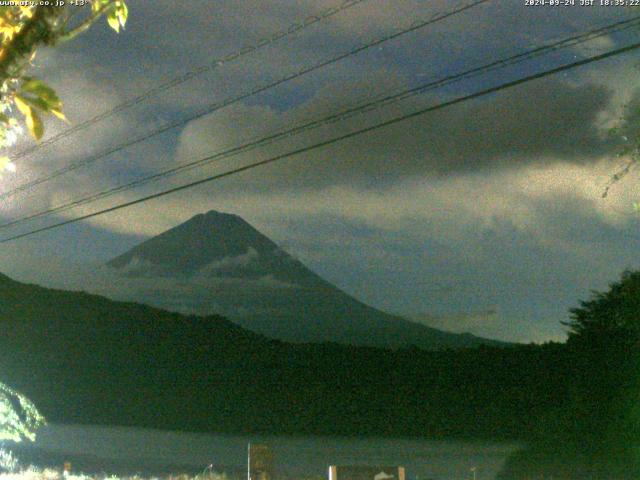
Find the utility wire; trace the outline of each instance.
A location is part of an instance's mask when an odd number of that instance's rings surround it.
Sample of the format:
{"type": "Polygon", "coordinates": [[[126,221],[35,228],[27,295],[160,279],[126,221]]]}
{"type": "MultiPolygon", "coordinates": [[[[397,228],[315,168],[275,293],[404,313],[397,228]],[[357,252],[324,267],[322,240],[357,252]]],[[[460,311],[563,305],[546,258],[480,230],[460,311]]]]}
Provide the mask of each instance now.
{"type": "Polygon", "coordinates": [[[640,48],[640,42],[613,50],[594,56],[508,82],[428,107],[364,128],[282,154],[185,184],[146,196],[141,198],[116,205],[78,217],[9,237],[0,240],[0,243],[5,243],[63,226],[146,202],[151,200],[246,171],[334,144],[367,133],[439,110],[542,78],[629,52],[640,48]]]}
{"type": "Polygon", "coordinates": [[[129,140],[124,143],[100,153],[56,170],[47,175],[40,177],[16,187],[0,195],[0,200],[4,200],[33,187],[42,184],[76,169],[92,164],[104,158],[120,151],[195,120],[203,117],[221,109],[295,79],[357,54],[363,51],[450,17],[491,0],[476,0],[472,2],[445,12],[436,14],[425,20],[414,22],[410,27],[399,30],[391,34],[383,36],[349,51],[338,55],[267,84],[258,87],[252,90],[211,105],[187,117],[164,125],[150,132],[129,140]]]}
{"type": "Polygon", "coordinates": [[[378,99],[296,127],[269,135],[239,146],[216,153],[204,159],[200,159],[135,180],[49,209],[21,217],[0,225],[0,229],[8,228],[37,218],[72,209],[154,181],[158,181],[162,179],[252,150],[321,126],[332,124],[386,105],[400,101],[425,92],[467,79],[501,68],[512,65],[568,47],[572,47],[616,31],[640,26],[640,15],[631,19],[616,23],[545,45],[456,74],[390,95],[384,96],[378,99]]]}
{"type": "Polygon", "coordinates": [[[196,77],[257,51],[281,39],[294,34],[308,27],[361,3],[367,0],[346,0],[340,5],[326,9],[316,15],[312,15],[299,22],[293,23],[288,27],[260,40],[252,45],[248,45],[219,59],[215,59],[212,63],[198,67],[184,74],[152,88],[116,106],[89,119],[71,127],[55,135],[12,156],[13,161],[19,159],[57,142],[77,132],[85,129],[120,112],[126,110],[166,91],[189,81],[196,77]]]}

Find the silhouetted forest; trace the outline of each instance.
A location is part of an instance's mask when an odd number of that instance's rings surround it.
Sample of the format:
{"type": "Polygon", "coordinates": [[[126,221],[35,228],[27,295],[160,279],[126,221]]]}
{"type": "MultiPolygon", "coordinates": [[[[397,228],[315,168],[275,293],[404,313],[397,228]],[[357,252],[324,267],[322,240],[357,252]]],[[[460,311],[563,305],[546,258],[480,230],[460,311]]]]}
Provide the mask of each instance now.
{"type": "Polygon", "coordinates": [[[635,461],[640,430],[640,374],[638,350],[640,335],[640,273],[627,273],[606,293],[596,294],[571,312],[569,342],[505,347],[490,347],[432,352],[413,348],[391,350],[324,344],[294,345],[268,339],[245,330],[220,317],[188,317],[136,304],[116,302],[92,295],[51,290],[15,282],[3,276],[0,280],[0,378],[31,398],[51,422],[140,426],[193,431],[252,433],[373,435],[526,440],[530,446],[509,460],[502,478],[521,478],[518,473],[545,462],[551,468],[554,461],[571,471],[594,472],[620,465],[620,476],[594,478],[640,478],[635,461]]]}

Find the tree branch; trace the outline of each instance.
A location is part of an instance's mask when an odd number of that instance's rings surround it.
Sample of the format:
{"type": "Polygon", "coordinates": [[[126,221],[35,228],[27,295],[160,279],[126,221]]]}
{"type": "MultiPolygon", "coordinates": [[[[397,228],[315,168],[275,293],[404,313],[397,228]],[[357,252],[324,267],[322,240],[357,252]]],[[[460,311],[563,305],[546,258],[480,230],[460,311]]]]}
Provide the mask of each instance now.
{"type": "Polygon", "coordinates": [[[33,16],[28,20],[20,31],[12,40],[5,45],[0,54],[0,84],[3,84],[6,80],[18,77],[39,45],[49,45],[54,43],[56,35],[56,30],[55,28],[62,11],[61,7],[47,6],[38,6],[33,16]]]}
{"type": "Polygon", "coordinates": [[[80,34],[86,31],[105,13],[111,8],[115,8],[113,3],[109,3],[104,5],[83,22],[71,30],[67,32],[60,34],[55,41],[60,42],[65,42],[73,39],[80,34]]]}

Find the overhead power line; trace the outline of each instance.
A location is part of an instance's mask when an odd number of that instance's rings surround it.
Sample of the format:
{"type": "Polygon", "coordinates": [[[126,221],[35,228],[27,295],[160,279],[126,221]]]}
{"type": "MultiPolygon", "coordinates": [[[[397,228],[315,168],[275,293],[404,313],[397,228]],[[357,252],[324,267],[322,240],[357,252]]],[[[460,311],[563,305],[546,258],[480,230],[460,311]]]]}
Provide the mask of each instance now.
{"type": "Polygon", "coordinates": [[[440,21],[460,13],[481,4],[486,3],[492,0],[477,0],[445,12],[435,14],[425,20],[416,21],[410,26],[379,38],[348,51],[284,77],[277,80],[260,86],[252,90],[213,104],[185,118],[168,123],[148,133],[143,134],[98,154],[70,164],[41,177],[35,179],[18,186],[0,195],[0,200],[7,199],[21,192],[59,177],[67,173],[96,162],[113,154],[193,121],[236,103],[323,68],[355,55],[363,51],[440,21]]]}
{"type": "Polygon", "coordinates": [[[1,230],[41,217],[65,211],[100,200],[119,193],[190,170],[249,151],[321,126],[332,124],[362,113],[376,109],[393,102],[398,102],[419,94],[457,82],[478,76],[500,68],[517,64],[558,50],[562,48],[573,47],[616,31],[640,26],[640,15],[631,19],[619,22],[531,49],[524,52],[455,74],[389,95],[377,99],[292,128],[265,136],[242,145],[218,152],[208,157],[190,162],[117,186],[35,213],[21,217],[0,225],[1,230]]]}
{"type": "Polygon", "coordinates": [[[236,168],[143,197],[116,205],[71,219],[2,239],[0,243],[5,243],[39,233],[122,209],[194,187],[203,184],[211,182],[259,167],[338,143],[351,138],[383,128],[445,108],[481,97],[552,75],[636,50],[640,48],[640,42],[633,44],[561,66],[507,82],[447,101],[387,120],[380,123],[326,140],[260,161],[236,168]]]}
{"type": "Polygon", "coordinates": [[[55,143],[77,132],[85,129],[118,113],[128,109],[164,92],[187,82],[198,76],[211,71],[233,61],[255,52],[279,40],[292,35],[325,19],[335,15],[361,3],[367,0],[346,0],[342,4],[326,9],[315,15],[308,16],[303,20],[292,24],[288,27],[258,41],[252,45],[248,45],[219,59],[215,59],[212,63],[198,67],[168,81],[160,84],[116,106],[89,119],[71,127],[55,135],[12,156],[14,161],[55,143]]]}

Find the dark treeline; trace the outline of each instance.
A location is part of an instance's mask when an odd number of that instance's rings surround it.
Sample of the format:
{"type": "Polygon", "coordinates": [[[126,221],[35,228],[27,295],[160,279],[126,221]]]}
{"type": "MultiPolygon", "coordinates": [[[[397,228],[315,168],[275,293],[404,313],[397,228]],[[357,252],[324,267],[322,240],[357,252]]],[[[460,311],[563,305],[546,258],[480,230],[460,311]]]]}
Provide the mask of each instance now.
{"type": "Polygon", "coordinates": [[[429,352],[414,348],[391,350],[323,344],[293,345],[263,338],[218,317],[188,317],[134,304],[121,303],[86,294],[55,291],[5,280],[0,291],[0,345],[3,352],[0,379],[29,396],[50,421],[70,423],[102,423],[203,431],[489,437],[494,438],[514,438],[536,429],[542,416],[566,395],[561,369],[570,362],[562,345],[532,346],[429,352]]]}
{"type": "Polygon", "coordinates": [[[88,294],[57,291],[15,282],[5,277],[0,279],[0,379],[29,396],[51,422],[138,426],[207,432],[372,435],[527,440],[531,447],[508,461],[507,472],[539,465],[544,455],[567,455],[573,458],[615,458],[611,452],[622,452],[622,463],[629,468],[628,453],[639,437],[640,371],[638,367],[638,333],[640,322],[640,274],[625,274],[617,287],[623,290],[610,298],[603,293],[574,310],[567,344],[529,345],[429,352],[414,348],[394,350],[343,346],[335,344],[291,345],[248,332],[220,317],[188,317],[136,304],[116,302],[88,294]]]}

